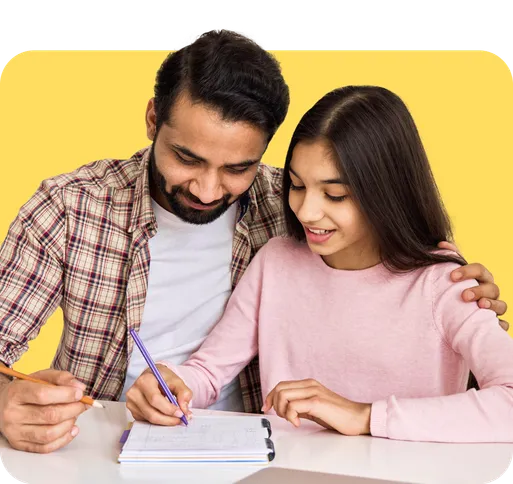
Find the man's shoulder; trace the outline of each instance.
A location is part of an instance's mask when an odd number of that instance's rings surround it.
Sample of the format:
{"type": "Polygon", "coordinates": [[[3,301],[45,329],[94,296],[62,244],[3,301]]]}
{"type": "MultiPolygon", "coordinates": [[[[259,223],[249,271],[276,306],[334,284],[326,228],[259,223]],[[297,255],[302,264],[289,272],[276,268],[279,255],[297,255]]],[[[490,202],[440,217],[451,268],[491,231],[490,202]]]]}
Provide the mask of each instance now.
{"type": "Polygon", "coordinates": [[[264,164],[260,164],[255,181],[255,186],[257,190],[258,196],[262,196],[281,197],[282,191],[282,184],[283,168],[280,168],[264,164]]]}
{"type": "Polygon", "coordinates": [[[253,217],[251,221],[250,230],[253,235],[255,245],[259,247],[273,236],[283,234],[285,229],[282,205],[282,175],[283,169],[261,164],[259,167],[250,195],[252,202],[252,211],[253,217]]]}
{"type": "Polygon", "coordinates": [[[120,189],[134,186],[137,179],[141,172],[142,159],[147,149],[147,147],[135,153],[132,157],[125,159],[108,158],[97,160],[81,166],[73,171],[52,177],[44,181],[43,184],[52,189],[62,190],[73,188],[79,188],[95,190],[112,189],[120,189]]]}
{"type": "Polygon", "coordinates": [[[259,171],[266,172],[264,173],[273,176],[279,176],[281,177],[283,173],[283,167],[278,167],[262,163],[259,166],[259,171]]]}

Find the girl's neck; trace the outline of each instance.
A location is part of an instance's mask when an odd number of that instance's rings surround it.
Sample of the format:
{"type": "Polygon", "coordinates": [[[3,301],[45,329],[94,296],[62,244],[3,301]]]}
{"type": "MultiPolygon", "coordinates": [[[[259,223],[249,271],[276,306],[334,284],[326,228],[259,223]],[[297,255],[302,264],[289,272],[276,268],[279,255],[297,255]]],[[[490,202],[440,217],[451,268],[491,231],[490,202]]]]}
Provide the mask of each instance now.
{"type": "Polygon", "coordinates": [[[341,270],[363,270],[374,266],[380,263],[381,261],[378,248],[371,243],[371,244],[365,246],[361,244],[350,246],[340,251],[330,255],[322,256],[323,261],[331,268],[341,270]]]}

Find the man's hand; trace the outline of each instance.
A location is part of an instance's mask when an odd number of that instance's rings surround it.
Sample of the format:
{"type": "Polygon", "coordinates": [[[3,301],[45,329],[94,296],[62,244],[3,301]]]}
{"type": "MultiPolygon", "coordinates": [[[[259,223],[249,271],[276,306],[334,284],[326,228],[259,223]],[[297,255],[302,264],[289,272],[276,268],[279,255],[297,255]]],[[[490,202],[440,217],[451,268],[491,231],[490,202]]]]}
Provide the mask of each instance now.
{"type": "Polygon", "coordinates": [[[78,433],[79,429],[75,424],[77,417],[89,407],[79,401],[83,396],[85,385],[77,380],[68,372],[53,370],[43,370],[30,375],[58,386],[51,386],[20,380],[15,380],[11,382],[1,382],[0,387],[0,432],[8,441],[13,448],[24,451],[39,453],[49,453],[69,444],[78,433]]]}
{"type": "MultiPolygon", "coordinates": [[[[455,270],[451,274],[451,278],[454,282],[471,279],[476,279],[479,285],[470,289],[466,289],[462,294],[463,300],[468,302],[477,301],[479,307],[492,310],[499,316],[504,315],[507,310],[507,306],[506,302],[499,300],[500,292],[499,287],[495,284],[493,275],[482,264],[476,263],[472,263],[455,270]]],[[[453,251],[459,253],[458,249],[455,245],[448,242],[442,242],[438,244],[439,248],[453,251]]],[[[498,319],[502,328],[507,331],[509,328],[509,322],[498,319]]]]}
{"type": "Polygon", "coordinates": [[[164,365],[156,364],[164,380],[176,398],[180,408],[177,407],[171,403],[161,390],[157,380],[149,368],[142,373],[131,388],[126,392],[126,404],[133,416],[135,420],[147,421],[154,424],[169,426],[175,426],[181,423],[180,418],[185,414],[189,420],[192,416],[189,407],[190,402],[192,398],[192,392],[177,375],[164,365]]]}
{"type": "Polygon", "coordinates": [[[371,405],[351,401],[331,391],[315,380],[309,379],[305,380],[281,382],[266,397],[262,411],[266,412],[274,407],[276,414],[289,421],[296,427],[300,427],[300,417],[312,420],[329,429],[335,430],[345,435],[354,435],[370,434],[370,425],[371,405]]]}

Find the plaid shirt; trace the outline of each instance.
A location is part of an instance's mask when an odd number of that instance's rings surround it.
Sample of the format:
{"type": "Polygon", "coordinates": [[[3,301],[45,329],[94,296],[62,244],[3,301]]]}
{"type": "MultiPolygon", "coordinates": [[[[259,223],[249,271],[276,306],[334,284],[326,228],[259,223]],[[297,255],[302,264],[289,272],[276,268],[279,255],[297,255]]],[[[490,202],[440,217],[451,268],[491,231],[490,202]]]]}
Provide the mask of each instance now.
{"type": "MultiPolygon", "coordinates": [[[[152,207],[148,179],[149,148],[145,148],[127,160],[100,160],[84,166],[73,172],[44,181],[36,193],[19,211],[0,250],[0,360],[11,366],[27,350],[29,341],[36,337],[49,316],[60,306],[64,316],[64,331],[51,367],[71,372],[88,386],[86,392],[96,399],[117,400],[121,395],[133,342],[128,336],[129,329],[139,327],[146,298],[150,258],[148,240],[158,231],[152,207]]],[[[240,201],[238,220],[234,234],[232,264],[232,287],[236,285],[255,253],[271,238],[284,232],[284,223],[281,205],[281,169],[261,165],[248,197],[240,201]]],[[[247,412],[259,412],[262,405],[258,361],[256,357],[240,375],[244,406],[247,412]]]]}

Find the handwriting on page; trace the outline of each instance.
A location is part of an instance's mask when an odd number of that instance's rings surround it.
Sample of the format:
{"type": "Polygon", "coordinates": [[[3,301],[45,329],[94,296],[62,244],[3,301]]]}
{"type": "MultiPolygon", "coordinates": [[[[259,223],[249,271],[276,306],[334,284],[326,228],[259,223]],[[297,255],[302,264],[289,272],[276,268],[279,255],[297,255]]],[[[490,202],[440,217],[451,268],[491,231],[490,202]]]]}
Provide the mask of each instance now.
{"type": "Polygon", "coordinates": [[[246,425],[241,425],[241,421],[233,423],[228,419],[215,419],[198,417],[190,422],[188,427],[181,426],[167,427],[152,425],[139,426],[132,429],[131,441],[134,446],[141,450],[211,450],[253,449],[264,444],[264,440],[268,435],[267,430],[261,427],[260,419],[249,419],[246,425]]]}

